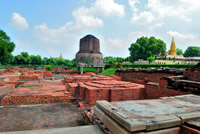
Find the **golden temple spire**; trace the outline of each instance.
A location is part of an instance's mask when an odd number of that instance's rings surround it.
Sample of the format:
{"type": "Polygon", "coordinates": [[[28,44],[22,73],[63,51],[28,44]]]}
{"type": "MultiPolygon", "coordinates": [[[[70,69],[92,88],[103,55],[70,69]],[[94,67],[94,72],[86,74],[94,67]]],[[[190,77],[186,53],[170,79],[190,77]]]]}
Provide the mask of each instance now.
{"type": "Polygon", "coordinates": [[[172,40],[169,54],[172,55],[176,55],[176,45],[174,39],[174,37],[172,37],[172,40]]]}

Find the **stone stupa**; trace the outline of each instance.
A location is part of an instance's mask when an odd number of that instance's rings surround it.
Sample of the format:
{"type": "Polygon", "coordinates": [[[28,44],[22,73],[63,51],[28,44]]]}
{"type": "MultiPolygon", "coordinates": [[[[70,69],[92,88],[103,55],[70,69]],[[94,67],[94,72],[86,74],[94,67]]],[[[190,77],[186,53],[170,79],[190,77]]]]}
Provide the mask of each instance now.
{"type": "Polygon", "coordinates": [[[173,36],[171,44],[170,49],[169,55],[176,55],[176,45],[174,39],[174,38],[173,36]]]}
{"type": "Polygon", "coordinates": [[[103,65],[103,56],[101,52],[100,53],[100,49],[99,38],[98,40],[95,36],[91,35],[86,35],[86,36],[80,39],[80,46],[79,50],[76,54],[76,62],[79,63],[84,63],[88,62],[93,65],[103,65]]]}

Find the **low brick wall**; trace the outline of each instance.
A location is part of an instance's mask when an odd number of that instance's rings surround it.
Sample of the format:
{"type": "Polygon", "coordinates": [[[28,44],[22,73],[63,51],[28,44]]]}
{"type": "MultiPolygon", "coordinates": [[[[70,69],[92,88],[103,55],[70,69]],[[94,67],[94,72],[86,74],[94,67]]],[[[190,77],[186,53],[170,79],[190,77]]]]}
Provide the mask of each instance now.
{"type": "Polygon", "coordinates": [[[145,84],[145,90],[146,94],[145,98],[148,99],[157,99],[161,97],[167,97],[171,96],[182,95],[187,94],[187,92],[183,92],[178,90],[170,89],[168,87],[168,81],[164,79],[160,79],[162,80],[159,80],[159,83],[151,82],[147,82],[149,83],[145,84]]]}
{"type": "Polygon", "coordinates": [[[120,88],[114,88],[110,89],[110,96],[109,101],[113,102],[114,101],[122,101],[133,100],[137,100],[144,99],[145,97],[145,89],[143,88],[126,88],[128,89],[120,88]]]}
{"type": "Polygon", "coordinates": [[[76,97],[80,98],[83,101],[91,106],[95,105],[97,100],[117,101],[135,100],[140,99],[144,99],[145,97],[145,90],[143,85],[127,82],[113,80],[111,81],[96,81],[84,83],[80,84],[78,88],[77,87],[78,93],[76,97]]]}
{"type": "Polygon", "coordinates": [[[13,84],[4,84],[6,85],[2,84],[0,86],[0,100],[9,93],[15,88],[15,85],[13,84]]]}
{"type": "Polygon", "coordinates": [[[181,134],[200,134],[200,130],[196,129],[183,125],[181,127],[181,134]]]}
{"type": "Polygon", "coordinates": [[[184,77],[185,77],[189,80],[195,81],[199,81],[200,83],[200,68],[199,70],[195,70],[189,69],[187,70],[183,73],[184,77]]]}
{"type": "MultiPolygon", "coordinates": [[[[28,82],[30,83],[26,83],[17,88],[16,88],[10,93],[1,100],[1,105],[21,105],[38,104],[42,104],[61,103],[65,103],[70,101],[71,97],[71,93],[69,92],[67,92],[65,85],[61,85],[61,83],[60,82],[44,83],[46,82],[42,83],[32,82],[34,83],[28,82]]],[[[14,88],[14,85],[13,86],[14,88]]]]}
{"type": "Polygon", "coordinates": [[[160,78],[170,76],[182,75],[184,70],[185,69],[170,69],[172,70],[168,69],[120,69],[116,71],[115,74],[116,75],[122,78],[123,81],[127,81],[136,83],[145,84],[147,82],[159,82],[160,78]]]}

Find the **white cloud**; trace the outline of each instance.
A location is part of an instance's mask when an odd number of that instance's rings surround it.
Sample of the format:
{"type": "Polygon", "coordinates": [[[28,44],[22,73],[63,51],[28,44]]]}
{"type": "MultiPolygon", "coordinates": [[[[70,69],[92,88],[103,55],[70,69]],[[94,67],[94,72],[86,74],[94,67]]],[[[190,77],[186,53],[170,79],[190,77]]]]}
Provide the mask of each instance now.
{"type": "Polygon", "coordinates": [[[170,16],[176,17],[180,19],[191,23],[192,19],[190,16],[195,12],[200,11],[200,2],[197,0],[180,0],[176,1],[168,0],[170,1],[160,0],[148,0],[147,8],[149,8],[151,12],[152,12],[162,18],[167,16],[172,17],[170,16]]]}
{"type": "Polygon", "coordinates": [[[71,25],[71,29],[81,29],[94,28],[103,27],[103,22],[100,18],[94,17],[94,16],[90,14],[90,10],[88,8],[82,7],[76,10],[72,13],[75,19],[75,22],[73,22],[70,24],[68,25],[71,25]]]}
{"type": "Polygon", "coordinates": [[[115,0],[96,0],[96,1],[90,9],[92,12],[104,15],[105,16],[124,16],[125,12],[124,11],[124,6],[115,2],[113,1],[115,0]]]}
{"type": "Polygon", "coordinates": [[[122,57],[127,57],[129,54],[128,48],[130,44],[128,44],[128,41],[120,38],[111,38],[105,39],[104,36],[100,35],[96,38],[99,38],[100,41],[101,51],[103,54],[103,56],[107,56],[122,57]]]}
{"type": "MultiPolygon", "coordinates": [[[[178,48],[180,48],[184,50],[189,46],[198,46],[199,43],[200,45],[200,41],[196,35],[192,34],[185,34],[174,31],[168,31],[167,34],[168,35],[175,38],[176,46],[178,48]]],[[[170,45],[171,44],[167,45],[170,46],[170,45]]]]}
{"type": "Polygon", "coordinates": [[[131,20],[131,22],[136,23],[151,23],[154,19],[155,18],[151,12],[145,11],[143,13],[142,11],[139,15],[135,14],[133,16],[131,20]]]}
{"type": "Polygon", "coordinates": [[[140,2],[139,0],[128,0],[129,5],[130,5],[132,10],[134,11],[132,12],[137,12],[138,10],[136,6],[137,3],[141,3],[140,2]]]}
{"type": "Polygon", "coordinates": [[[10,25],[20,31],[22,31],[26,29],[28,29],[29,26],[27,20],[18,13],[14,12],[12,15],[12,16],[11,20],[10,25]]]}
{"type": "Polygon", "coordinates": [[[36,40],[35,44],[39,46],[41,51],[47,51],[48,55],[48,56],[57,57],[58,57],[60,53],[66,58],[70,59],[74,58],[74,55],[77,50],[78,52],[78,45],[80,37],[76,34],[73,33],[69,31],[68,27],[69,23],[68,23],[65,25],[55,29],[51,28],[49,28],[47,24],[43,23],[45,24],[38,25],[34,27],[34,34],[36,38],[35,40],[36,40]]]}
{"type": "Polygon", "coordinates": [[[145,23],[149,23],[153,21],[153,20],[157,20],[162,19],[168,17],[175,17],[186,22],[192,22],[193,17],[192,16],[194,13],[198,13],[200,10],[200,1],[196,0],[175,0],[177,1],[171,0],[148,0],[148,2],[144,7],[144,11],[143,9],[140,13],[138,10],[140,9],[136,7],[137,2],[138,3],[141,3],[141,1],[137,0],[129,0],[129,4],[133,12],[133,16],[131,20],[131,22],[138,23],[142,22],[145,23]],[[157,17],[152,17],[155,16],[157,17]],[[136,21],[139,20],[141,21],[136,21]]]}
{"type": "Polygon", "coordinates": [[[159,23],[155,24],[149,27],[150,32],[151,31],[154,31],[159,28],[160,28],[165,24],[163,23],[159,23]]]}
{"type": "Polygon", "coordinates": [[[197,37],[195,35],[191,34],[184,34],[174,31],[168,31],[167,34],[174,37],[175,38],[181,40],[193,40],[197,37]]]}
{"type": "Polygon", "coordinates": [[[134,38],[136,42],[137,37],[138,38],[144,36],[144,33],[140,31],[135,31],[137,32],[131,32],[128,34],[128,38],[131,39],[133,39],[134,38]]]}
{"type": "Polygon", "coordinates": [[[83,7],[81,7],[73,11],[73,13],[72,13],[75,20],[74,22],[71,22],[70,29],[73,30],[78,29],[76,30],[81,30],[91,28],[100,28],[104,26],[103,20],[99,17],[102,16],[122,16],[125,14],[124,11],[124,6],[120,4],[116,3],[112,0],[96,0],[89,8],[83,7]]]}

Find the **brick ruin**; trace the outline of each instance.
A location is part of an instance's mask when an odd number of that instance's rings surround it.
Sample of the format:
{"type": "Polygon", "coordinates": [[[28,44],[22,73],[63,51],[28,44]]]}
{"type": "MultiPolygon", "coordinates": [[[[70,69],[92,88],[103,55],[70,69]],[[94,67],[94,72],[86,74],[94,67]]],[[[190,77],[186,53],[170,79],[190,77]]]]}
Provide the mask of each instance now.
{"type": "MultiPolygon", "coordinates": [[[[194,94],[199,95],[200,87],[200,63],[194,67],[189,69],[167,69],[163,68],[159,69],[118,69],[115,76],[96,75],[98,74],[91,72],[84,73],[83,75],[79,75],[77,71],[66,70],[63,68],[57,69],[53,69],[53,71],[47,71],[42,69],[28,68],[10,68],[0,72],[0,98],[2,106],[15,105],[51,104],[60,103],[67,103],[71,102],[75,103],[80,107],[92,107],[92,109],[83,113],[84,118],[87,119],[88,124],[98,125],[103,129],[105,133],[110,133],[118,129],[118,125],[114,129],[109,126],[114,122],[101,122],[106,120],[108,121],[111,119],[107,118],[102,120],[102,116],[95,115],[95,108],[93,111],[93,108],[99,100],[110,102],[111,104],[124,103],[131,101],[140,105],[145,105],[146,109],[150,108],[154,109],[154,100],[156,104],[164,99],[163,103],[169,104],[167,100],[174,101],[173,97],[168,96],[173,96],[189,94],[194,94]],[[146,104],[152,102],[151,106],[146,104]]],[[[169,132],[176,132],[191,133],[189,132],[199,133],[198,129],[196,129],[196,123],[199,123],[199,120],[194,120],[190,121],[185,121],[180,127],[170,128],[166,127],[166,130],[155,129],[155,133],[169,132]]],[[[187,119],[192,118],[197,116],[200,117],[199,114],[194,113],[192,116],[185,115],[187,119]]],[[[103,110],[103,106],[95,106],[100,109],[103,110]]],[[[96,115],[100,113],[104,116],[101,112],[96,111],[96,115]]],[[[180,101],[177,101],[178,106],[182,103],[178,103],[180,101]]],[[[120,114],[120,117],[126,115],[120,114]]],[[[195,103],[199,99],[195,99],[195,103]]],[[[190,98],[197,98],[195,96],[190,98]]],[[[122,128],[118,130],[121,132],[122,128]]],[[[121,106],[120,104],[115,106],[121,106]]],[[[154,133],[153,131],[148,133],[154,133]]],[[[118,110],[112,109],[116,111],[118,110]]]]}
{"type": "Polygon", "coordinates": [[[188,69],[164,69],[166,68],[158,69],[120,69],[116,71],[116,75],[121,77],[123,79],[122,80],[134,82],[139,83],[141,83],[145,85],[146,99],[157,99],[161,97],[171,96],[187,94],[191,93],[199,95],[200,93],[200,79],[199,81],[200,75],[200,68],[198,63],[195,67],[188,69]]]}
{"type": "Polygon", "coordinates": [[[145,99],[156,99],[161,97],[181,95],[192,93],[195,94],[199,94],[199,81],[194,81],[199,79],[199,64],[195,67],[187,70],[181,69],[163,69],[165,68],[157,69],[120,69],[116,71],[116,75],[112,76],[96,75],[95,73],[89,72],[82,75],[78,75],[76,71],[67,71],[63,68],[59,69],[53,69],[53,71],[38,70],[34,70],[34,68],[11,68],[0,72],[2,74],[0,78],[0,96],[2,105],[42,104],[59,103],[66,103],[70,101],[76,101],[80,107],[86,107],[95,105],[97,100],[106,100],[111,102],[116,101],[138,100],[145,99]],[[63,75],[67,74],[58,81],[54,80],[54,76],[57,74],[63,75]]]}

